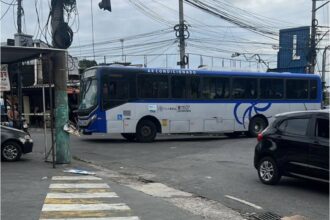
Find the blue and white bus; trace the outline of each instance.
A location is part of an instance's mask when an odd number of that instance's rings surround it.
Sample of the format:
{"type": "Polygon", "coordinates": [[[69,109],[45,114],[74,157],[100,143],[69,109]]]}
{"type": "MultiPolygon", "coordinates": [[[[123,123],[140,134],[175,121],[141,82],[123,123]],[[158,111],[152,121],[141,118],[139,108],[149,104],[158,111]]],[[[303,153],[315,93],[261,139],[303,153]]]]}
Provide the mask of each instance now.
{"type": "Polygon", "coordinates": [[[198,133],[224,133],[230,135],[245,132],[251,135],[255,136],[274,120],[274,116],[279,113],[291,111],[320,109],[322,97],[320,76],[310,74],[276,73],[228,72],[216,71],[140,68],[100,66],[88,69],[83,73],[81,81],[81,102],[78,112],[78,124],[85,134],[98,133],[120,133],[128,140],[136,140],[142,142],[150,142],[154,140],[157,133],[169,134],[198,133]]]}

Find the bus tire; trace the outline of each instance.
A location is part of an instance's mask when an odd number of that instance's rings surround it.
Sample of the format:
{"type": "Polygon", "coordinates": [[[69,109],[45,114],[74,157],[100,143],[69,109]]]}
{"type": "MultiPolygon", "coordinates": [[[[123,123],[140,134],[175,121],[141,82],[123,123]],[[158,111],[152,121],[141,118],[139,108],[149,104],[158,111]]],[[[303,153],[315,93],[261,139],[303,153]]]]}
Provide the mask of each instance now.
{"type": "Polygon", "coordinates": [[[143,120],[138,123],[136,133],[136,138],[138,142],[142,142],[147,143],[145,142],[150,142],[154,141],[155,138],[157,133],[157,129],[155,124],[152,121],[148,120],[143,120]]]}
{"type": "Polygon", "coordinates": [[[238,132],[233,132],[231,133],[224,133],[224,135],[230,138],[236,138],[242,133],[238,132]]]}
{"type": "Polygon", "coordinates": [[[131,142],[135,141],[136,139],[136,134],[134,133],[121,133],[122,137],[131,142]]]}
{"type": "Polygon", "coordinates": [[[263,131],[267,126],[268,124],[266,120],[262,117],[261,117],[258,116],[251,119],[249,125],[248,135],[252,137],[257,137],[257,135],[263,131]]]}

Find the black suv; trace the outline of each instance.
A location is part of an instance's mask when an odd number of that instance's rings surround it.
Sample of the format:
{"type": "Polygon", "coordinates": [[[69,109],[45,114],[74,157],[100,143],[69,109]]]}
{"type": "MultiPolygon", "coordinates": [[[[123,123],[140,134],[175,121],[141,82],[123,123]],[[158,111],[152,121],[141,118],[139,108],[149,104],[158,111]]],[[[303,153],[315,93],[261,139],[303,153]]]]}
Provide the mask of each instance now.
{"type": "Polygon", "coordinates": [[[258,172],[260,180],[265,184],[277,184],[282,175],[320,181],[329,183],[329,118],[330,110],[318,110],[314,111],[294,112],[277,115],[275,121],[262,132],[258,136],[258,143],[255,148],[254,165],[258,172]]]}

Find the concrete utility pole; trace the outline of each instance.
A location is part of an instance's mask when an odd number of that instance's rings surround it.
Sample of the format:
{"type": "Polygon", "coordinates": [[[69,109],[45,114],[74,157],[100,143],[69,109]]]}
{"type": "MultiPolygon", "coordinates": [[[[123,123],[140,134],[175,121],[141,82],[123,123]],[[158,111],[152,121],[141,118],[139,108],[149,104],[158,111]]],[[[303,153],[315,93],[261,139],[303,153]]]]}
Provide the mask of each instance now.
{"type": "Polygon", "coordinates": [[[95,43],[94,38],[94,25],[93,10],[93,4],[92,0],[91,1],[91,22],[92,26],[91,24],[92,30],[92,42],[93,54],[93,58],[95,62],[95,47],[94,43],[95,45],[94,41],[95,43]]]}
{"type": "Polygon", "coordinates": [[[18,34],[21,34],[22,32],[22,10],[23,12],[22,4],[22,0],[17,0],[17,22],[18,30],[18,34]]]}
{"type": "Polygon", "coordinates": [[[180,65],[182,69],[184,69],[186,65],[185,64],[185,44],[184,27],[184,15],[183,0],[179,0],[179,29],[180,47],[180,65]]]}
{"type": "MultiPolygon", "coordinates": [[[[21,63],[19,63],[17,69],[17,87],[18,105],[18,110],[17,108],[19,115],[19,128],[21,128],[22,124],[22,107],[23,103],[22,90],[22,83],[21,66],[22,66],[21,63]]],[[[17,0],[17,26],[18,34],[22,34],[22,10],[23,12],[22,4],[22,0],[17,0]]]]}
{"type": "Polygon", "coordinates": [[[316,29],[317,25],[316,12],[316,1],[318,0],[312,0],[312,16],[311,33],[311,45],[309,59],[310,66],[309,73],[314,73],[315,69],[316,61],[316,54],[317,56],[316,49],[316,29]]]}
{"type": "MultiPolygon", "coordinates": [[[[69,143],[69,134],[64,131],[63,127],[68,121],[68,109],[67,84],[67,71],[66,52],[57,52],[53,57],[54,85],[55,83],[55,125],[56,155],[56,163],[61,164],[66,164],[71,162],[71,153],[69,143]]],[[[63,6],[64,0],[57,0],[53,1],[52,10],[52,32],[55,33],[59,30],[60,26],[64,24],[63,10],[63,6]]],[[[56,38],[55,34],[53,37],[53,44],[55,48],[58,43],[61,43],[57,41],[64,41],[60,38],[56,38]]]]}

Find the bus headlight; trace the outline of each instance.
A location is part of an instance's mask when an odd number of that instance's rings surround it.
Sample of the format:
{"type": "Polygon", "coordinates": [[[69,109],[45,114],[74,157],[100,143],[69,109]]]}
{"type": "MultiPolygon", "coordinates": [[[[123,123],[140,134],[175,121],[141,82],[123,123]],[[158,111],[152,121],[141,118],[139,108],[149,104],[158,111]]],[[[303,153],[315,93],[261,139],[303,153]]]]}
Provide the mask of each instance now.
{"type": "Polygon", "coordinates": [[[97,115],[96,114],[92,116],[90,120],[91,124],[92,123],[97,119],[97,115]]]}
{"type": "Polygon", "coordinates": [[[97,119],[97,115],[95,114],[90,118],[85,120],[79,119],[78,121],[78,125],[81,127],[86,127],[88,126],[92,123],[97,119]]]}

